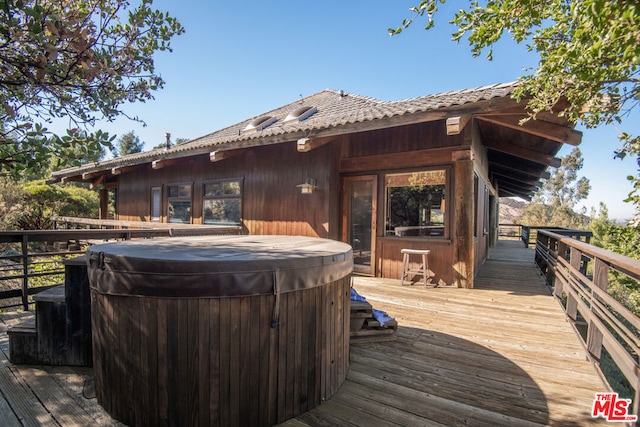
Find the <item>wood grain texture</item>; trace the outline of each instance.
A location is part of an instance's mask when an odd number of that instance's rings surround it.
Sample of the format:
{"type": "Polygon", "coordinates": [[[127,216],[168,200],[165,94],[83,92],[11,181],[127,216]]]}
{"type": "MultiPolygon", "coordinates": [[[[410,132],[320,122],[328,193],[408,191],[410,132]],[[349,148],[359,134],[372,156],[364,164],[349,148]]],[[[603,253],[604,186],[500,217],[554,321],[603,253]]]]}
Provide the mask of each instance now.
{"type": "MultiPolygon", "coordinates": [[[[589,414],[595,393],[608,390],[587,359],[578,338],[567,322],[560,306],[549,294],[542,277],[533,263],[533,250],[524,248],[521,242],[500,241],[490,252],[489,260],[479,269],[476,289],[401,287],[398,280],[354,276],[354,286],[375,308],[385,310],[399,321],[397,337],[394,341],[351,345],[347,378],[331,398],[320,404],[319,380],[309,384],[309,405],[314,408],[282,423],[293,427],[327,425],[422,425],[539,426],[543,425],[574,426],[610,425],[603,418],[592,420],[589,414]]],[[[44,395],[49,389],[36,387],[33,376],[22,377],[7,360],[8,344],[6,329],[29,313],[4,311],[0,316],[0,389],[4,402],[0,401],[0,408],[10,408],[10,413],[2,411],[0,420],[8,419],[6,426],[19,421],[10,414],[18,414],[25,425],[57,425],[67,407],[44,395]]],[[[94,425],[117,425],[93,399],[84,397],[82,391],[91,371],[57,367],[44,370],[95,420],[94,425]]],[[[212,341],[220,341],[220,299],[202,302],[209,312],[209,336],[212,341]]],[[[260,369],[278,355],[277,329],[270,329],[260,341],[269,348],[268,357],[261,351],[260,369]]],[[[275,402],[278,387],[262,384],[263,377],[275,384],[276,373],[260,373],[261,393],[266,402],[275,402]]],[[[208,356],[210,362],[209,383],[212,390],[220,388],[215,384],[223,376],[212,368],[219,365],[220,356],[213,347],[208,356]]],[[[321,359],[319,350],[312,355],[311,348],[323,347],[322,334],[309,335],[309,361],[321,359]]],[[[307,313],[310,324],[321,322],[321,304],[315,304],[315,313],[307,313]]],[[[270,320],[273,304],[261,302],[261,319],[270,320]]],[[[274,419],[274,415],[262,401],[260,419],[274,419]]],[[[323,298],[320,287],[308,295],[317,302],[323,298]]],[[[212,415],[216,410],[217,399],[212,392],[209,403],[212,415]]],[[[163,313],[162,302],[149,310],[163,313]]],[[[157,327],[159,336],[166,333],[166,325],[157,327]]],[[[319,379],[320,370],[308,374],[319,379]]],[[[167,357],[158,354],[158,363],[167,357]]]]}
{"type": "Polygon", "coordinates": [[[115,418],[129,425],[272,425],[300,414],[328,399],[336,392],[346,377],[349,360],[348,315],[350,281],[348,277],[314,288],[280,294],[279,319],[272,329],[275,295],[218,298],[187,299],[137,298],[99,294],[92,290],[95,343],[104,348],[93,348],[97,353],[95,369],[98,402],[115,418]],[[150,357],[155,357],[155,362],[150,364],[150,357]]]}

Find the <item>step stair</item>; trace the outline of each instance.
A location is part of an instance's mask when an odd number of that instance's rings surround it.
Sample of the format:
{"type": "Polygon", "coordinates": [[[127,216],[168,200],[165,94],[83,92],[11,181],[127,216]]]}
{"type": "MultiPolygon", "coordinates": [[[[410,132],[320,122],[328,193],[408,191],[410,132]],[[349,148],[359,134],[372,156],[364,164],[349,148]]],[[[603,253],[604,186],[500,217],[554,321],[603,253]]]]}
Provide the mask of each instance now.
{"type": "Polygon", "coordinates": [[[86,263],[84,256],[65,261],[65,284],[53,287],[35,295],[35,315],[8,330],[10,357],[11,362],[15,364],[33,364],[79,366],[92,366],[92,354],[90,304],[90,295],[86,263]]]}
{"type": "Polygon", "coordinates": [[[396,333],[398,325],[396,320],[390,321],[382,325],[377,321],[373,315],[373,307],[367,302],[351,300],[350,318],[351,322],[350,327],[350,338],[351,342],[366,342],[392,340],[396,338],[396,333]]]}

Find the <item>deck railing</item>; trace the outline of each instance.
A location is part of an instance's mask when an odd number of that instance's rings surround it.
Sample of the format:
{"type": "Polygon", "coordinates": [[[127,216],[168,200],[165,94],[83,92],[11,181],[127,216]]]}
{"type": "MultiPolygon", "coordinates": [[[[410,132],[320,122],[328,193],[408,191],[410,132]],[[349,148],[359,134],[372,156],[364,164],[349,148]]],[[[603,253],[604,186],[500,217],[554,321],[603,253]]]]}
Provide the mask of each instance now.
{"type": "Polygon", "coordinates": [[[589,243],[592,233],[589,231],[565,228],[561,227],[535,226],[530,226],[521,224],[509,223],[501,223],[499,226],[499,237],[506,238],[515,238],[517,237],[528,247],[536,244],[537,236],[539,230],[551,230],[563,235],[571,237],[589,243]]]}
{"type": "MultiPolygon", "coordinates": [[[[164,238],[176,236],[240,234],[240,227],[190,226],[177,226],[170,224],[141,223],[135,224],[118,224],[111,222],[108,226],[120,229],[71,229],[12,231],[0,231],[0,309],[19,306],[28,311],[30,296],[63,282],[64,272],[63,263],[65,259],[78,256],[84,253],[88,245],[107,241],[143,238],[164,238]]],[[[82,225],[81,219],[77,218],[72,223],[82,225]]],[[[105,224],[83,224],[87,226],[106,226],[105,224]]],[[[92,222],[100,220],[88,220],[92,222]]]]}
{"type": "Polygon", "coordinates": [[[635,392],[633,413],[637,414],[640,407],[640,367],[638,360],[640,353],[640,319],[606,292],[609,282],[615,275],[640,283],[640,261],[611,252],[549,230],[538,230],[535,257],[536,262],[545,276],[548,284],[553,287],[553,295],[561,301],[565,310],[567,317],[581,334],[586,350],[593,360],[600,362],[603,348],[608,354],[635,392]]]}

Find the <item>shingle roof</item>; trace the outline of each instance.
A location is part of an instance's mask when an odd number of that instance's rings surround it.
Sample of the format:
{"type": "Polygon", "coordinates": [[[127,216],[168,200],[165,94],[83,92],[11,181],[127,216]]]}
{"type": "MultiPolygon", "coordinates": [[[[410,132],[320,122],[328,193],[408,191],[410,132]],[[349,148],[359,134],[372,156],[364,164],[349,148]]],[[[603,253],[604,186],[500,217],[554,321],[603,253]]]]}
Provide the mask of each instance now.
{"type": "Polygon", "coordinates": [[[272,140],[280,142],[291,134],[291,140],[296,140],[301,133],[306,134],[315,131],[331,129],[347,125],[374,121],[388,118],[444,109],[500,98],[508,97],[515,87],[517,83],[506,83],[448,92],[397,101],[383,101],[373,98],[330,89],[325,90],[219,130],[187,142],[174,146],[169,149],[158,149],[124,156],[93,164],[67,169],[53,173],[52,177],[58,179],[83,173],[103,170],[119,166],[127,166],[145,163],[160,158],[172,158],[188,156],[230,147],[257,145],[259,140],[272,140]],[[284,119],[291,111],[305,105],[316,107],[318,111],[304,120],[284,123],[284,119]],[[272,116],[278,120],[264,129],[250,133],[242,132],[249,122],[261,116],[272,116]]]}

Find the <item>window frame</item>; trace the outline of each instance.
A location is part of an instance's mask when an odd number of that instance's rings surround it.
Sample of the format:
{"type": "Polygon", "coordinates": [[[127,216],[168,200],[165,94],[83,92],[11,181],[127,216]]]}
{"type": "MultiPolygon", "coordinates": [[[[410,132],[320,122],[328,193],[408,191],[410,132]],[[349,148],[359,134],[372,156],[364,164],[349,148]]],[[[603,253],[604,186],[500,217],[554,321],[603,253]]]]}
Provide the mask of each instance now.
{"type": "Polygon", "coordinates": [[[244,178],[224,178],[220,179],[208,180],[202,183],[202,224],[213,225],[236,226],[241,225],[243,220],[243,207],[244,185],[244,178]],[[211,222],[207,222],[205,212],[207,200],[237,200],[239,201],[239,215],[238,222],[225,222],[219,221],[211,222]],[[233,194],[227,195],[223,194],[212,196],[207,196],[206,186],[213,184],[223,184],[230,182],[239,182],[239,194],[233,194]]]}
{"type": "Polygon", "coordinates": [[[433,166],[403,170],[396,170],[385,172],[381,177],[383,185],[382,192],[384,199],[384,222],[383,227],[385,237],[395,238],[432,239],[446,240],[450,238],[450,209],[446,208],[452,206],[450,200],[452,167],[445,165],[433,166]],[[396,175],[402,175],[420,172],[432,172],[435,171],[443,171],[445,175],[444,182],[444,196],[441,203],[445,208],[443,214],[443,232],[439,235],[426,235],[422,234],[414,235],[400,235],[395,231],[395,226],[393,231],[390,230],[390,211],[390,207],[388,177],[396,175]]]}
{"type": "Polygon", "coordinates": [[[193,182],[177,182],[175,183],[171,183],[166,185],[166,213],[167,223],[186,224],[193,224],[193,182]],[[171,212],[170,206],[172,202],[189,202],[190,205],[189,210],[189,222],[183,222],[171,221],[170,211],[171,212]],[[171,187],[175,187],[178,186],[189,186],[189,196],[170,196],[171,187]]]}
{"type": "Polygon", "coordinates": [[[149,218],[150,222],[161,222],[162,218],[162,205],[163,207],[162,200],[162,185],[157,186],[150,186],[150,205],[149,218]],[[158,200],[157,211],[158,215],[157,217],[153,215],[154,211],[154,191],[158,191],[158,200]]]}

